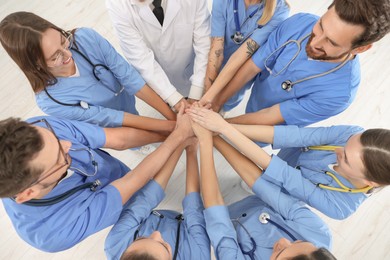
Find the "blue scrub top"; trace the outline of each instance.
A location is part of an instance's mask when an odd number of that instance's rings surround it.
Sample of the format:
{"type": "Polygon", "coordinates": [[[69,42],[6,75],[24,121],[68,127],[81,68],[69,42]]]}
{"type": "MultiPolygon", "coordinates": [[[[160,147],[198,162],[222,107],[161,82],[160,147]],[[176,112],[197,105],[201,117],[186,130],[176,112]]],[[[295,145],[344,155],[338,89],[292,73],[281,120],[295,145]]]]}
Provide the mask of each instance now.
{"type": "MultiPolygon", "coordinates": [[[[249,38],[256,42],[261,47],[266,41],[270,33],[276,29],[278,25],[288,17],[289,13],[289,8],[284,0],[277,0],[275,12],[271,20],[267,24],[257,30],[258,25],[257,22],[263,14],[264,3],[250,5],[246,10],[244,0],[238,0],[238,13],[240,28],[241,32],[245,37],[253,32],[253,33],[249,38]],[[242,26],[246,18],[251,14],[258,9],[260,10],[242,26]]],[[[221,69],[225,66],[230,57],[241,45],[237,45],[232,41],[231,36],[236,32],[236,28],[234,18],[234,0],[213,0],[212,15],[211,37],[224,37],[224,57],[221,69]]],[[[250,81],[236,94],[229,100],[225,104],[224,109],[227,111],[237,106],[243,97],[246,89],[249,89],[253,82],[254,81],[250,81]]]]}
{"type": "Polygon", "coordinates": [[[304,240],[312,243],[318,247],[324,247],[329,249],[332,243],[331,232],[326,224],[314,213],[304,205],[304,203],[282,192],[282,188],[260,177],[259,177],[253,186],[253,190],[257,196],[250,196],[229,206],[215,206],[208,208],[204,211],[206,226],[217,259],[250,259],[248,255],[244,255],[238,243],[240,243],[244,251],[250,251],[253,247],[250,237],[254,239],[257,246],[254,253],[255,259],[270,259],[274,243],[283,237],[291,240],[291,238],[281,229],[270,223],[263,224],[259,220],[259,216],[264,213],[269,213],[270,219],[284,228],[299,240],[304,240]],[[237,223],[237,219],[248,230],[248,234],[241,225],[237,223]]]}
{"type": "Polygon", "coordinates": [[[282,186],[287,193],[315,208],[331,218],[338,219],[344,219],[354,213],[361,204],[368,196],[363,193],[348,193],[333,191],[321,188],[316,185],[319,183],[334,187],[340,187],[331,177],[325,174],[325,170],[333,173],[345,186],[355,188],[352,184],[332,169],[331,165],[337,163],[337,155],[332,151],[324,151],[301,149],[309,146],[328,145],[345,146],[348,140],[351,136],[362,132],[363,128],[356,126],[341,126],[324,127],[302,128],[295,126],[275,126],[273,145],[273,149],[282,149],[277,156],[273,156],[270,164],[261,177],[271,182],[282,186]]]}
{"type": "MultiPolygon", "coordinates": [[[[176,240],[176,234],[178,226],[178,221],[174,218],[180,214],[174,211],[164,210],[157,210],[158,214],[165,216],[162,218],[156,214],[151,213],[154,208],[162,201],[165,195],[164,191],[160,185],[152,180],[134,196],[131,198],[125,207],[118,221],[113,227],[106,239],[105,246],[106,255],[108,259],[119,259],[133,241],[135,232],[139,230],[138,237],[147,237],[156,230],[160,231],[164,240],[169,243],[172,249],[172,254],[175,250],[176,240]]],[[[204,218],[202,212],[204,208],[199,193],[194,192],[187,194],[183,201],[183,215],[184,219],[181,223],[179,247],[177,259],[191,259],[195,260],[204,259],[210,259],[210,242],[207,235],[204,218]]]]}
{"type": "MultiPolygon", "coordinates": [[[[265,60],[269,57],[272,52],[289,40],[297,40],[311,33],[314,26],[319,18],[316,15],[300,13],[293,16],[284,21],[275,31],[271,33],[266,44],[255,53],[252,57],[253,62],[263,71],[256,77],[246,109],[246,113],[255,112],[272,106],[276,104],[280,104],[280,110],[286,124],[304,126],[323,120],[340,113],[346,109],[354,99],[360,82],[360,70],[359,61],[357,56],[353,59],[347,62],[341,69],[322,77],[311,79],[295,85],[290,92],[281,89],[282,81],[289,80],[293,82],[307,77],[328,71],[340,63],[327,62],[309,59],[305,50],[308,38],[303,41],[298,57],[293,61],[287,69],[278,76],[274,76],[269,74],[264,65],[265,60]]],[[[289,62],[296,52],[298,46],[294,44],[289,44],[277,54],[271,56],[269,60],[267,66],[275,72],[279,72],[289,62]]]]}
{"type": "MultiPolygon", "coordinates": [[[[43,118],[49,122],[59,139],[70,141],[73,148],[90,148],[98,165],[98,171],[95,176],[87,177],[76,171],[73,175],[63,180],[47,195],[43,199],[54,197],[82,184],[98,180],[102,183],[95,192],[87,188],[54,205],[38,207],[19,204],[10,199],[2,199],[6,211],[20,237],[30,245],[40,250],[48,252],[55,252],[67,249],[75,245],[87,237],[115,223],[118,219],[122,210],[122,201],[119,191],[113,186],[108,184],[130,172],[129,168],[117,159],[98,149],[104,145],[106,140],[104,130],[97,126],[81,122],[64,120],[60,120],[53,117],[35,117],[27,121],[31,122],[43,118]]],[[[93,174],[93,169],[89,155],[86,151],[68,151],[72,159],[71,166],[82,169],[86,173],[93,174]]],[[[38,126],[45,127],[43,122],[38,126]]]]}
{"type": "Polygon", "coordinates": [[[36,100],[39,107],[47,114],[59,117],[91,123],[106,127],[106,126],[113,127],[122,126],[124,112],[138,115],[138,113],[135,107],[135,99],[134,94],[138,92],[145,84],[145,82],[137,71],[120,55],[116,51],[111,44],[94,30],[87,28],[80,28],[75,33],[75,40],[79,51],[86,55],[93,64],[105,64],[110,70],[108,71],[100,66],[96,68],[100,81],[95,78],[93,74],[93,67],[79,54],[73,50],[71,50],[74,61],[79,71],[80,76],[70,77],[57,77],[58,82],[54,85],[47,87],[47,90],[51,96],[63,103],[72,104],[77,104],[81,101],[89,103],[89,109],[85,109],[79,106],[65,106],[57,103],[50,99],[44,91],[36,94],[36,100]],[[124,91],[115,97],[115,94],[121,89],[120,85],[124,86],[124,91]]]}

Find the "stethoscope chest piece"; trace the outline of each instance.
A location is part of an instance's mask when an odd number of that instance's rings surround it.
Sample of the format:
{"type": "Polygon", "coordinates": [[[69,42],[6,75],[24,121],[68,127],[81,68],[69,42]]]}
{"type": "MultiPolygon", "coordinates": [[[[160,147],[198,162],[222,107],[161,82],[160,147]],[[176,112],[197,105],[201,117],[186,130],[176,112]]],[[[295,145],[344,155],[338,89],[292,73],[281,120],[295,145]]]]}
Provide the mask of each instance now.
{"type": "Polygon", "coordinates": [[[290,92],[293,86],[293,83],[289,80],[285,80],[287,81],[283,81],[281,85],[282,89],[289,92],[289,90],[290,92]]]}
{"type": "Polygon", "coordinates": [[[232,41],[236,44],[241,44],[244,38],[243,34],[240,32],[235,32],[231,37],[232,41]]]}
{"type": "Polygon", "coordinates": [[[268,213],[264,212],[260,214],[259,219],[260,223],[265,224],[269,223],[268,222],[268,219],[270,219],[270,215],[268,213]]]}
{"type": "Polygon", "coordinates": [[[89,109],[89,104],[88,103],[84,101],[80,101],[80,106],[84,109],[89,109]]]}

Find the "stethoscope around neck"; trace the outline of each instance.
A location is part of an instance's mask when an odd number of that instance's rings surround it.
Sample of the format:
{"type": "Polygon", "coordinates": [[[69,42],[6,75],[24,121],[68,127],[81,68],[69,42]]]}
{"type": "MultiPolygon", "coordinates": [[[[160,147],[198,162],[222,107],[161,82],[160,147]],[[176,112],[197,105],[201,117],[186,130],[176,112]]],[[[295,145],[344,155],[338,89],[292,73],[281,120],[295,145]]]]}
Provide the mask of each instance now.
{"type": "Polygon", "coordinates": [[[262,28],[262,25],[257,25],[257,26],[253,31],[249,33],[245,37],[241,32],[241,28],[257,13],[261,10],[262,5],[260,4],[258,8],[251,13],[243,22],[240,26],[240,24],[238,10],[238,0],[234,0],[233,6],[234,18],[236,32],[232,35],[231,36],[232,41],[236,44],[239,45],[243,43],[245,41],[253,34],[255,30],[262,28]]]}
{"type": "MultiPolygon", "coordinates": [[[[335,187],[320,183],[315,183],[316,186],[321,188],[323,189],[340,192],[347,193],[371,193],[374,189],[375,188],[371,186],[367,186],[362,188],[351,188],[346,186],[338,179],[336,175],[328,171],[323,171],[326,175],[330,176],[340,187],[335,187]]],[[[302,148],[302,152],[306,152],[310,150],[323,151],[329,151],[334,152],[336,148],[341,148],[341,146],[324,145],[322,146],[310,146],[302,148]]],[[[307,168],[299,165],[295,167],[298,169],[305,168],[307,168]]],[[[317,170],[310,169],[308,170],[315,171],[317,170]]]]}
{"type": "MultiPolygon", "coordinates": [[[[96,191],[97,187],[101,185],[100,179],[95,180],[95,181],[82,184],[71,189],[63,193],[53,197],[45,199],[32,199],[23,203],[23,205],[32,206],[38,207],[49,206],[56,204],[68,198],[77,192],[85,189],[89,189],[92,191],[96,191]]],[[[88,152],[91,162],[91,163],[94,168],[94,172],[90,174],[77,167],[69,167],[69,169],[79,173],[84,176],[91,177],[95,176],[98,170],[98,162],[94,158],[94,156],[90,148],[70,148],[70,151],[78,152],[79,151],[84,151],[88,152]]],[[[15,201],[15,198],[11,197],[11,199],[15,201]]],[[[105,151],[100,150],[103,152],[105,151]]]]}
{"type": "MultiPolygon", "coordinates": [[[[77,53],[86,61],[92,66],[92,72],[96,80],[97,80],[107,87],[107,89],[114,93],[114,96],[118,96],[120,94],[124,91],[124,86],[122,86],[116,78],[115,76],[115,78],[120,86],[121,86],[119,91],[115,92],[108,86],[102,82],[100,78],[97,73],[97,68],[101,67],[109,72],[111,70],[104,64],[99,63],[97,64],[92,63],[92,61],[84,54],[76,48],[72,47],[71,50],[75,51],[77,53]]],[[[67,103],[60,101],[49,94],[46,87],[45,86],[44,90],[48,97],[55,102],[61,105],[66,106],[82,107],[84,109],[89,109],[89,105],[86,101],[81,101],[78,103],[70,104],[72,103],[67,103]]]]}
{"type": "MultiPolygon", "coordinates": [[[[179,248],[180,240],[180,234],[181,224],[184,219],[184,218],[182,214],[178,214],[175,218],[177,221],[177,228],[176,235],[175,250],[173,256],[173,260],[176,260],[177,258],[179,248]]],[[[165,217],[163,214],[156,210],[153,210],[150,214],[155,216],[159,218],[157,225],[157,227],[153,230],[158,230],[162,219],[165,217]]],[[[142,221],[135,232],[134,233],[133,238],[133,242],[137,239],[139,232],[141,229],[144,223],[144,221],[142,221]]]]}
{"type": "MultiPolygon", "coordinates": [[[[264,65],[269,74],[275,77],[279,75],[289,67],[292,62],[296,59],[300,52],[302,48],[302,42],[306,39],[312,34],[310,33],[297,40],[289,40],[280,46],[276,49],[270,54],[268,56],[264,61],[264,65]],[[276,53],[285,47],[291,43],[292,43],[296,44],[298,48],[296,52],[292,58],[290,60],[279,72],[275,73],[272,72],[272,69],[269,68],[267,64],[270,58],[276,53]]],[[[342,62],[335,67],[325,72],[309,76],[302,79],[296,80],[297,81],[286,80],[281,83],[281,88],[287,92],[291,91],[294,85],[301,83],[305,81],[325,76],[338,70],[344,66],[349,60],[352,54],[348,54],[342,62]]]]}
{"type": "MultiPolygon", "coordinates": [[[[248,236],[251,242],[252,246],[253,247],[249,250],[244,250],[242,245],[239,241],[238,244],[239,246],[241,251],[244,255],[248,255],[251,260],[256,260],[255,255],[255,253],[257,245],[254,238],[251,236],[249,230],[241,223],[240,218],[245,217],[248,215],[244,212],[240,217],[230,220],[234,223],[238,224],[245,232],[248,236]]],[[[261,213],[258,219],[261,224],[265,224],[269,223],[273,225],[277,228],[281,230],[289,236],[292,240],[293,241],[297,241],[298,239],[290,232],[285,228],[272,219],[271,221],[271,216],[266,212],[262,212],[264,213],[261,213]]]]}

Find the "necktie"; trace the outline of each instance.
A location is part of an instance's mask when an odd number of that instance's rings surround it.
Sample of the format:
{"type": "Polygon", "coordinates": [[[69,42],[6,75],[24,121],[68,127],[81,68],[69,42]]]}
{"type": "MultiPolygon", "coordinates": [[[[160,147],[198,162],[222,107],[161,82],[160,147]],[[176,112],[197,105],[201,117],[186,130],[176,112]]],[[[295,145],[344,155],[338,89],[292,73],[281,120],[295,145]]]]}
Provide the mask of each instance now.
{"type": "Polygon", "coordinates": [[[163,25],[164,15],[163,8],[161,6],[161,1],[163,0],[154,0],[153,3],[154,7],[153,12],[160,24],[163,25]]]}

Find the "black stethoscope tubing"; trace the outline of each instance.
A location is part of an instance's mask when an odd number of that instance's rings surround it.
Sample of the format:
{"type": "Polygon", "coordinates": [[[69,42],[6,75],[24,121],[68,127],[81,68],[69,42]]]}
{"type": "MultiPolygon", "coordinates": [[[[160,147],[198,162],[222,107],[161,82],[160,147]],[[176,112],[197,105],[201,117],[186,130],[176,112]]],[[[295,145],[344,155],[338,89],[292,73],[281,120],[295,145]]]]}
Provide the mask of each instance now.
{"type": "Polygon", "coordinates": [[[267,221],[280,229],[286,233],[293,241],[297,241],[298,239],[286,229],[274,221],[269,218],[267,218],[267,221]]]}
{"type": "MultiPolygon", "coordinates": [[[[95,78],[97,80],[100,82],[101,80],[97,74],[96,73],[96,68],[101,67],[102,67],[108,71],[110,71],[110,69],[104,64],[99,63],[97,64],[92,63],[92,62],[87,56],[77,49],[72,47],[71,50],[75,51],[77,53],[86,61],[92,66],[92,71],[95,78]]],[[[68,106],[74,106],[78,107],[79,106],[85,109],[88,109],[89,107],[88,103],[84,102],[86,101],[81,101],[78,103],[73,104],[69,103],[65,103],[60,101],[59,100],[54,98],[53,96],[49,94],[46,87],[45,86],[44,90],[48,97],[55,102],[61,105],[68,106]]],[[[125,89],[122,86],[121,89],[120,88],[119,92],[114,92],[114,95],[117,96],[125,89]]]]}
{"type": "MultiPolygon", "coordinates": [[[[241,251],[244,255],[248,255],[251,260],[255,260],[255,255],[254,255],[257,245],[250,233],[245,226],[241,223],[239,219],[246,216],[248,214],[244,213],[241,215],[242,216],[235,219],[232,219],[232,222],[235,222],[240,225],[247,234],[251,241],[252,245],[252,249],[251,249],[247,251],[244,250],[242,245],[239,241],[238,244],[239,246],[241,251]]],[[[293,241],[297,241],[298,239],[290,232],[285,228],[276,222],[270,219],[270,217],[268,213],[262,213],[259,218],[261,218],[260,223],[265,224],[269,223],[273,225],[281,230],[287,234],[293,241]]]]}
{"type": "Polygon", "coordinates": [[[233,7],[234,19],[236,32],[232,35],[231,36],[232,41],[236,44],[240,44],[243,42],[252,35],[255,30],[262,28],[262,27],[263,26],[259,25],[250,33],[245,37],[244,36],[241,32],[241,27],[245,25],[256,13],[260,11],[261,7],[261,5],[255,10],[245,19],[241,25],[240,24],[238,12],[238,0],[234,0],[233,7]]]}
{"type": "MultiPolygon", "coordinates": [[[[38,207],[49,206],[56,204],[64,200],[81,190],[88,188],[92,191],[95,191],[97,187],[101,185],[101,182],[98,180],[93,181],[95,182],[91,182],[80,185],[54,197],[46,199],[32,199],[23,203],[23,205],[38,207]]],[[[11,198],[11,199],[15,201],[15,198],[11,198]]]]}
{"type": "MultiPolygon", "coordinates": [[[[58,203],[64,200],[81,190],[88,188],[92,191],[95,191],[97,187],[101,185],[100,179],[99,181],[98,179],[93,182],[86,183],[82,184],[54,197],[46,199],[32,199],[23,203],[24,205],[41,207],[44,206],[50,206],[58,203]]],[[[80,173],[84,176],[89,177],[95,176],[98,170],[98,162],[94,158],[93,154],[89,148],[85,149],[86,148],[70,148],[71,151],[82,151],[84,150],[88,152],[91,160],[91,163],[94,167],[94,174],[88,174],[80,169],[79,168],[71,167],[69,168],[80,173]]],[[[99,149],[101,151],[108,154],[108,153],[104,151],[99,149]]],[[[11,199],[15,201],[15,198],[11,198],[11,199]]]]}
{"type": "MultiPolygon", "coordinates": [[[[180,241],[180,235],[181,223],[184,219],[182,214],[180,214],[175,217],[175,218],[178,222],[177,227],[176,237],[175,246],[175,250],[173,256],[173,260],[176,260],[177,258],[180,241]]],[[[165,217],[164,215],[155,210],[154,210],[150,213],[152,214],[160,218],[159,219],[157,226],[155,230],[158,230],[159,227],[162,219],[165,217]]],[[[140,230],[144,222],[141,222],[137,229],[134,233],[133,237],[133,241],[135,241],[138,236],[140,230]]]]}

